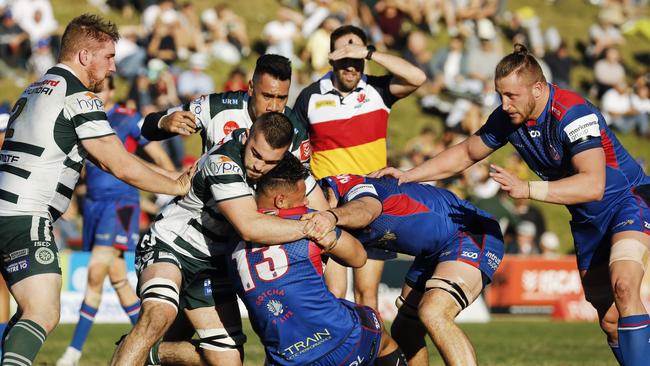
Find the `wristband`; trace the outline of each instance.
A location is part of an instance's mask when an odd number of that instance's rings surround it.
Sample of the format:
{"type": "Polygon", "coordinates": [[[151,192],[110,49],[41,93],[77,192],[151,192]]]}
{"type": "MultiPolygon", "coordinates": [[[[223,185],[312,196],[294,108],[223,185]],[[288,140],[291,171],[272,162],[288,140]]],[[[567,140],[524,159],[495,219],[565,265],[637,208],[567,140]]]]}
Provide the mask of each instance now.
{"type": "Polygon", "coordinates": [[[376,47],[373,45],[368,45],[367,48],[367,53],[365,57],[366,60],[371,60],[373,54],[376,50],[376,47]]]}
{"type": "Polygon", "coordinates": [[[326,210],[326,212],[329,212],[331,214],[335,217],[335,225],[338,224],[339,220],[339,217],[331,210],[326,210]]]}
{"type": "Polygon", "coordinates": [[[547,199],[549,188],[549,182],[545,181],[528,181],[529,193],[529,198],[540,201],[544,201],[547,199]]]}

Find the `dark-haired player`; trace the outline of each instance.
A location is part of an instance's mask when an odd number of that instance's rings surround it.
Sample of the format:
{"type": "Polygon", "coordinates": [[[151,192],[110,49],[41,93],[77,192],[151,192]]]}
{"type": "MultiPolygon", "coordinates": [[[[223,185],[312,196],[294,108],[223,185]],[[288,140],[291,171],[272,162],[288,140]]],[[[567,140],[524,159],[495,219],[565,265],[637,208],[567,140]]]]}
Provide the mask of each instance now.
{"type": "MultiPolygon", "coordinates": [[[[238,294],[247,307],[253,328],[260,338],[265,348],[268,365],[367,365],[406,366],[406,360],[397,345],[383,328],[379,315],[372,308],[336,298],[327,288],[323,279],[321,253],[326,253],[341,264],[356,267],[362,266],[366,260],[366,253],[360,242],[346,232],[336,229],[338,235],[330,242],[316,243],[306,239],[270,246],[242,240],[234,240],[229,257],[229,271],[238,294]]],[[[282,217],[297,219],[309,211],[306,204],[304,177],[308,173],[296,158],[288,154],[279,165],[257,182],[256,201],[261,212],[282,217]]]]}
{"type": "Polygon", "coordinates": [[[469,339],[455,323],[456,316],[477,299],[484,287],[488,284],[501,261],[504,251],[503,240],[498,224],[490,214],[477,208],[444,189],[414,183],[399,185],[397,179],[385,177],[380,179],[353,175],[340,175],[322,178],[321,183],[333,209],[305,216],[317,220],[328,220],[344,228],[353,230],[353,234],[367,247],[374,247],[415,256],[413,264],[407,274],[401,295],[397,299],[398,314],[390,332],[405,353],[410,366],[429,365],[425,339],[428,332],[446,364],[472,365],[477,363],[475,352],[469,339]]]}
{"type": "Polygon", "coordinates": [[[236,298],[227,279],[224,252],[228,237],[235,231],[248,240],[254,241],[267,240],[272,237],[276,244],[308,237],[319,240],[331,240],[335,233],[311,230],[309,222],[286,220],[257,213],[252,185],[282,160],[293,139],[293,127],[285,115],[273,111],[259,116],[248,134],[246,128],[233,131],[223,144],[217,145],[200,159],[198,171],[192,180],[190,192],[186,196],[176,198],[161,211],[147,234],[143,236],[136,250],[136,268],[138,275],[138,291],[142,302],[140,318],[134,327],[119,345],[113,357],[111,365],[142,365],[155,342],[169,329],[179,310],[183,311],[198,334],[198,348],[188,342],[180,342],[171,356],[177,359],[162,361],[172,364],[194,364],[197,359],[211,365],[239,365],[243,357],[243,344],[245,340],[241,327],[236,298]]]}
{"type": "Polygon", "coordinates": [[[571,226],[578,263],[587,300],[598,310],[601,326],[619,363],[629,366],[646,365],[650,356],[650,318],[640,298],[640,285],[646,268],[650,245],[650,209],[647,204],[650,197],[650,181],[638,164],[620,143],[597,108],[577,94],[547,83],[536,60],[522,45],[515,45],[515,51],[502,59],[496,68],[495,77],[496,90],[502,98],[502,105],[493,112],[486,123],[476,134],[407,172],[391,168],[380,171],[377,175],[389,174],[399,178],[400,182],[436,180],[455,175],[509,142],[513,145],[528,165],[543,180],[539,181],[521,181],[516,176],[496,165],[491,175],[512,198],[529,198],[544,202],[566,205],[572,216],[571,226]]]}

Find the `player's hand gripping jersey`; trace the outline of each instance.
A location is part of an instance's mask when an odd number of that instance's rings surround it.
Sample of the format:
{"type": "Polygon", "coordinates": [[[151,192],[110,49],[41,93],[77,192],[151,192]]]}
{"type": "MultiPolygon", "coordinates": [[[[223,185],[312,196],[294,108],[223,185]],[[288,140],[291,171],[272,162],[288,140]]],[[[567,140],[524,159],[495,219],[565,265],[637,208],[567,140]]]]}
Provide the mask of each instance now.
{"type": "Polygon", "coordinates": [[[103,103],[97,95],[86,88],[67,66],[59,63],[26,89],[15,104],[11,114],[0,157],[0,211],[2,216],[30,215],[49,219],[53,222],[67,209],[87,153],[80,147],[80,141],[115,134],[108,123],[103,103]]]}
{"type": "Polygon", "coordinates": [[[321,180],[323,186],[331,187],[340,205],[362,197],[371,197],[381,202],[383,208],[381,214],[365,228],[352,233],[365,245],[378,247],[427,259],[436,262],[451,260],[459,260],[477,267],[490,278],[500,263],[504,252],[502,235],[498,224],[490,214],[459,198],[447,190],[417,183],[409,183],[398,185],[397,179],[386,177],[380,179],[354,175],[327,176],[321,180]]]}
{"type": "Polygon", "coordinates": [[[598,201],[567,206],[572,215],[574,222],[590,221],[608,212],[610,207],[628,195],[631,189],[637,185],[650,183],[642,169],[620,143],[605,122],[604,118],[597,108],[577,94],[549,84],[550,94],[548,104],[538,119],[519,125],[512,124],[506,112],[500,107],[493,112],[486,123],[477,133],[486,145],[493,149],[497,149],[510,142],[533,171],[544,180],[553,181],[576,174],[571,161],[573,156],[588,149],[603,147],[606,158],[606,183],[604,197],[598,201]]]}
{"type": "MultiPolygon", "coordinates": [[[[234,243],[228,266],[236,291],[245,304],[254,329],[265,346],[267,361],[270,365],[337,365],[348,357],[350,362],[357,360],[357,365],[371,365],[378,350],[381,328],[377,315],[368,309],[338,298],[328,291],[323,279],[323,269],[321,261],[321,248],[306,238],[291,243],[269,246],[241,241],[234,243]]],[[[283,217],[296,219],[309,211],[305,206],[277,211],[259,211],[277,214],[283,217]]]]}

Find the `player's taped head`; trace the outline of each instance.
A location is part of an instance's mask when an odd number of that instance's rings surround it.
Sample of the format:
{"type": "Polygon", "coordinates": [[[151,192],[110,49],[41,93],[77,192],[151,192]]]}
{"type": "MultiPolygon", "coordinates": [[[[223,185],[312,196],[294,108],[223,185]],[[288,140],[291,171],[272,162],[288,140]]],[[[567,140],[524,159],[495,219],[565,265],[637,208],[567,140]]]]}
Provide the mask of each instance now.
{"type": "Polygon", "coordinates": [[[398,315],[414,321],[419,321],[418,310],[417,306],[411,304],[401,295],[396,298],[395,303],[398,311],[398,315]]]}
{"type": "Polygon", "coordinates": [[[464,283],[459,283],[442,278],[438,277],[434,277],[426,282],[425,290],[428,291],[434,289],[439,289],[444,291],[450,294],[457,304],[462,311],[464,309],[471,304],[471,302],[468,298],[467,293],[463,288],[464,283]]]}
{"type": "Polygon", "coordinates": [[[142,285],[140,289],[140,295],[142,304],[148,301],[153,301],[165,303],[173,307],[177,313],[179,305],[179,290],[176,283],[168,279],[162,278],[153,278],[142,285]]]}
{"type": "Polygon", "coordinates": [[[195,329],[200,339],[199,347],[207,350],[220,352],[237,350],[241,348],[247,340],[245,335],[242,330],[241,326],[233,326],[235,327],[222,328],[200,329],[195,329]]]}
{"type": "Polygon", "coordinates": [[[645,272],[647,266],[648,260],[650,256],[650,252],[644,244],[635,239],[626,238],[618,241],[613,244],[611,250],[609,262],[609,265],[617,261],[626,260],[633,261],[639,263],[645,272]]]}

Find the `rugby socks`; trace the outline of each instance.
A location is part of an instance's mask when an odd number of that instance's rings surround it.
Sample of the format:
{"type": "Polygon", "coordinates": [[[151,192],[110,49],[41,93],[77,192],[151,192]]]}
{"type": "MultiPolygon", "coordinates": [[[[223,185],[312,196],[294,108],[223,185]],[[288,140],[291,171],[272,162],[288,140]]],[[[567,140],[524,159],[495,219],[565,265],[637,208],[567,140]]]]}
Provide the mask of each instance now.
{"type": "Polygon", "coordinates": [[[139,317],[140,308],[141,308],[139,299],[136,302],[130,305],[122,305],[122,307],[125,312],[128,316],[132,325],[135,325],[139,317]]]}
{"type": "Polygon", "coordinates": [[[24,319],[18,321],[11,329],[6,336],[4,344],[4,351],[2,365],[26,365],[31,366],[33,361],[38,353],[47,336],[46,331],[40,325],[30,320],[24,319]]]}
{"type": "Polygon", "coordinates": [[[622,357],[625,366],[639,366],[646,365],[650,356],[650,316],[646,314],[637,315],[619,318],[618,329],[619,344],[622,357]]]}
{"type": "Polygon", "coordinates": [[[81,306],[79,320],[76,326],[70,346],[80,351],[81,351],[89,333],[94,321],[95,316],[99,308],[95,308],[89,305],[84,301],[81,306]]]}
{"type": "Polygon", "coordinates": [[[407,366],[407,360],[404,354],[399,347],[389,354],[381,357],[376,357],[374,365],[377,366],[407,366]]]}
{"type": "Polygon", "coordinates": [[[614,355],[619,365],[624,365],[624,364],[620,347],[619,348],[619,344],[615,344],[607,342],[614,355]]]}
{"type": "Polygon", "coordinates": [[[8,334],[11,330],[14,325],[20,320],[20,313],[16,312],[9,321],[4,328],[2,335],[2,341],[0,344],[0,349],[4,351],[4,346],[5,340],[8,334]]]}

